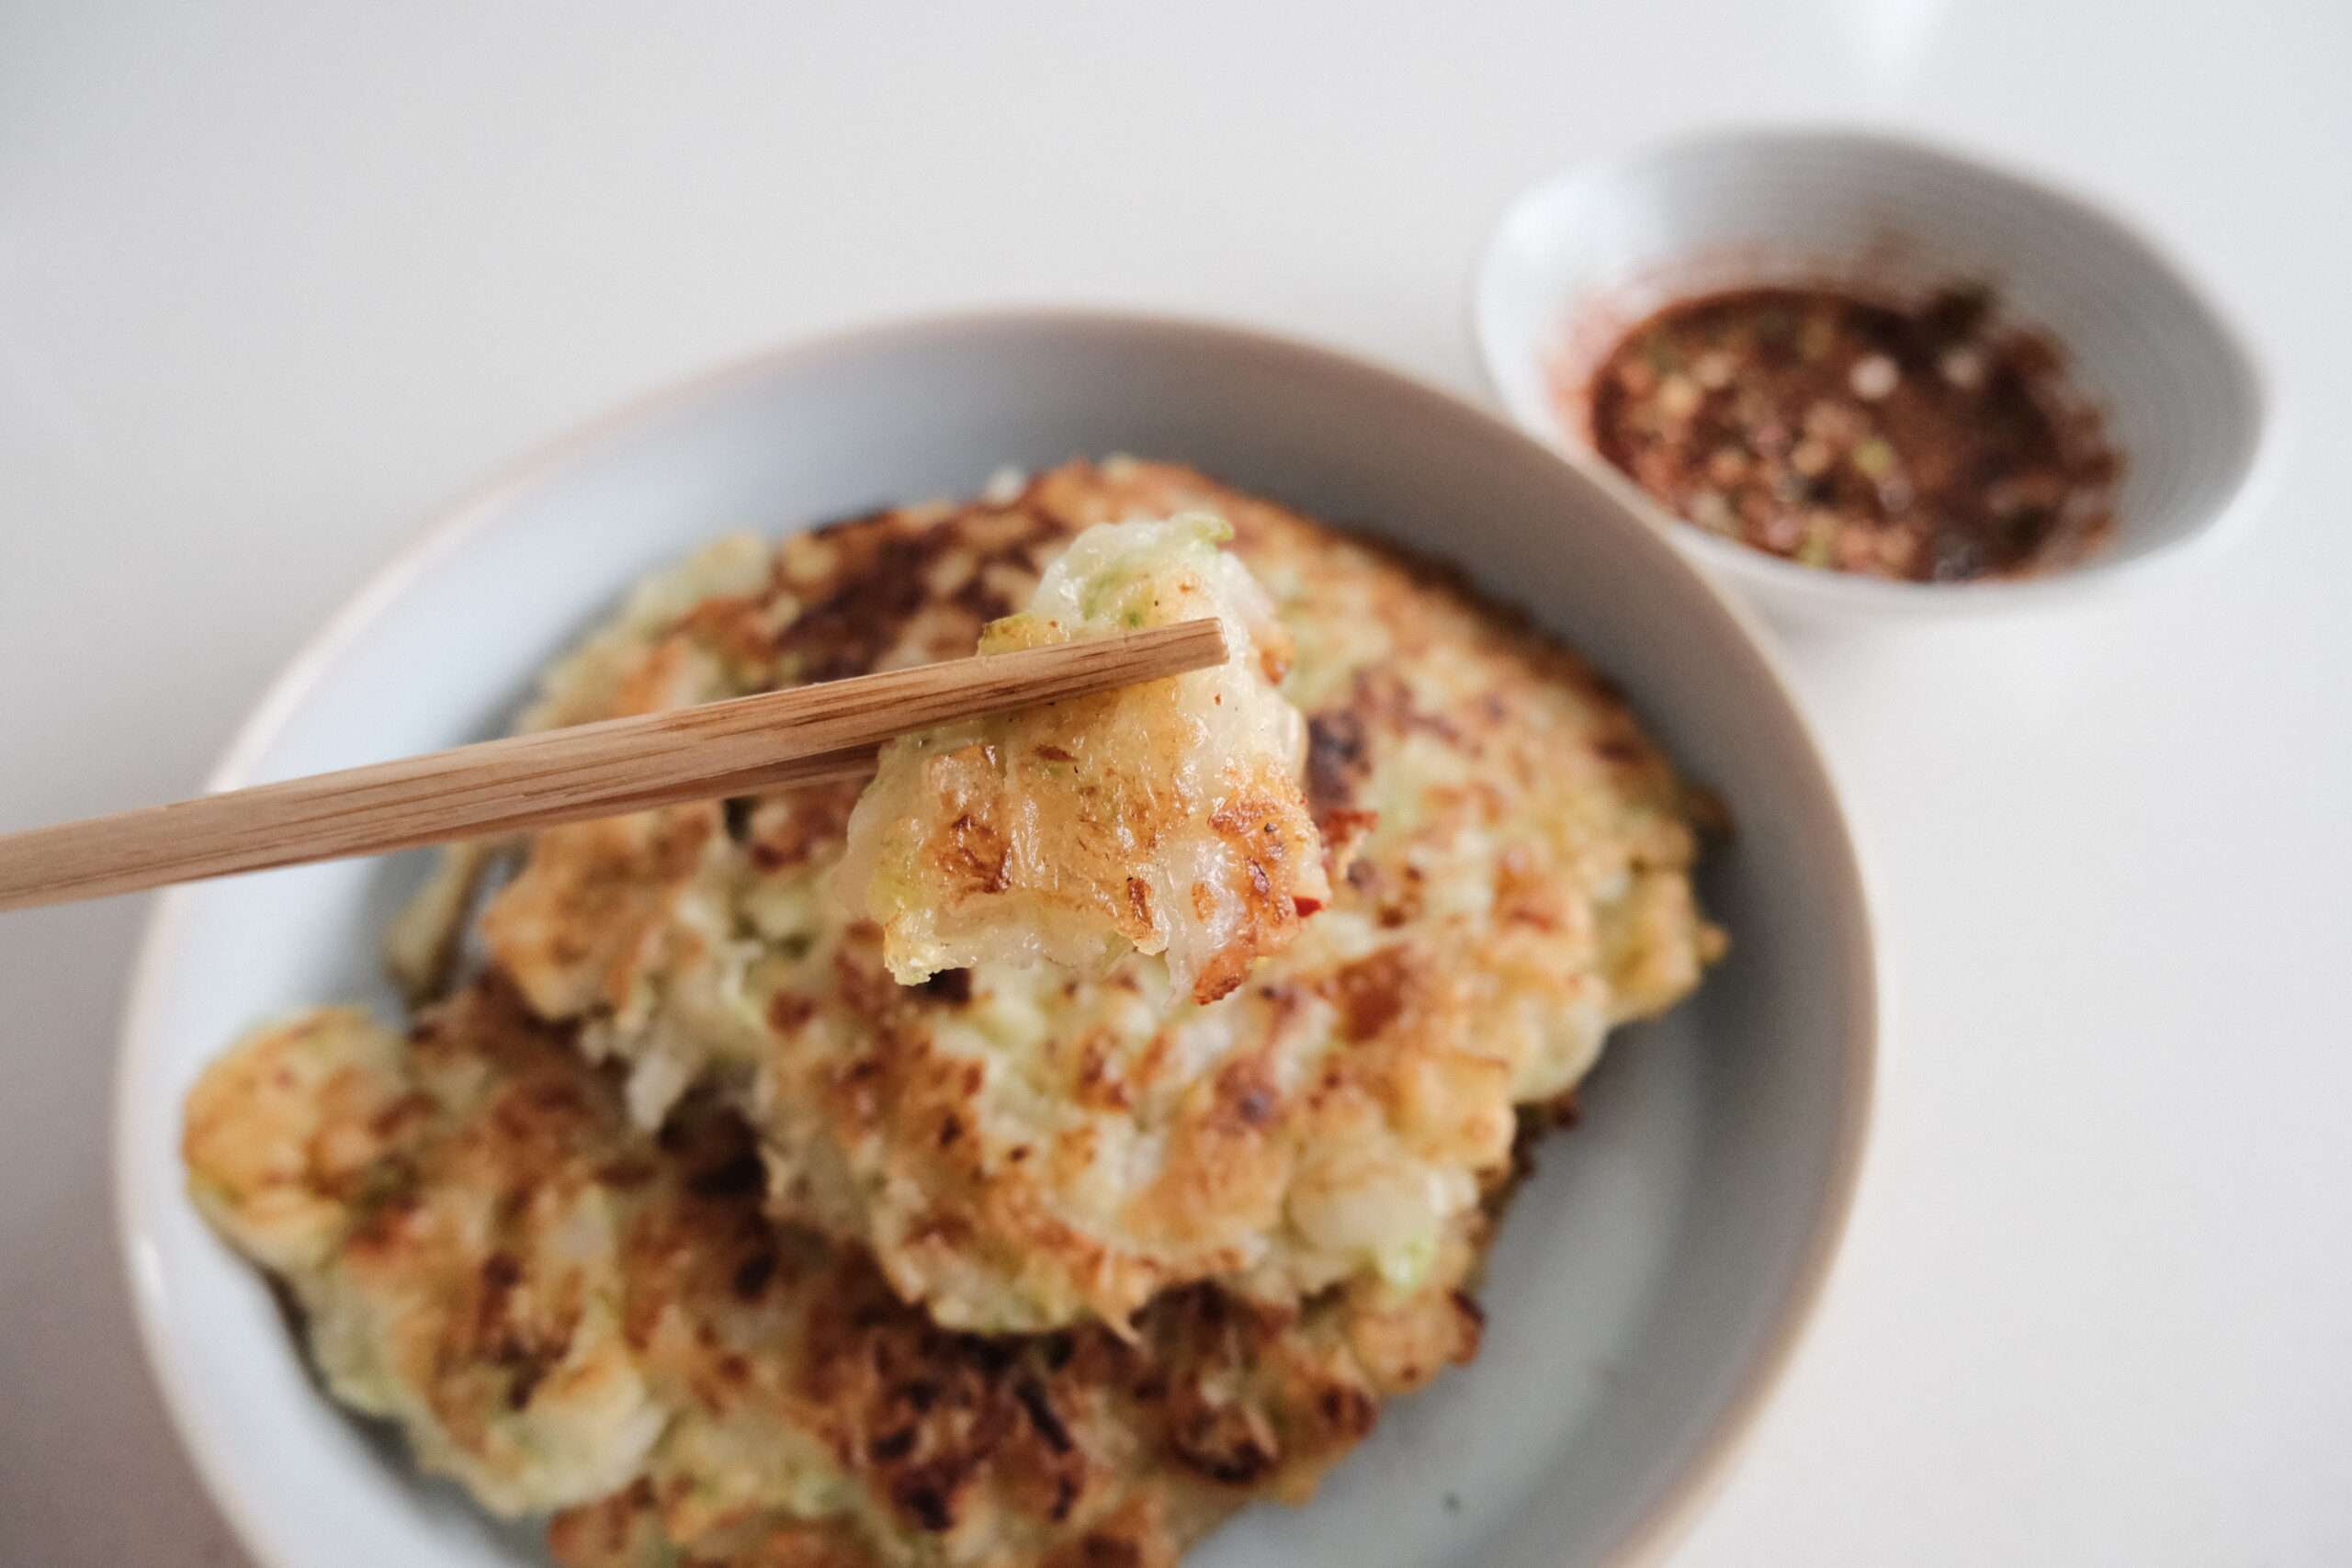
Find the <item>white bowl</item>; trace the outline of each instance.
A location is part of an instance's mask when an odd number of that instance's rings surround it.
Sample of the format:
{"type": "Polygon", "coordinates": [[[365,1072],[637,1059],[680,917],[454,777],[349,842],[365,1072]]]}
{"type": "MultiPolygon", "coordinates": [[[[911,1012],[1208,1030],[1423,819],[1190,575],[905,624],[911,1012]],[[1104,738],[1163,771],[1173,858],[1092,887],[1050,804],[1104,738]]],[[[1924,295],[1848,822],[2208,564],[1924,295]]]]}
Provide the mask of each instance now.
{"type": "MultiPolygon", "coordinates": [[[[1879,1006],[1870,917],[1846,820],[1821,755],[1778,670],[1742,616],[1644,525],[1533,443],[1444,394],[1330,352],[1219,327],[1096,315],[1008,314],[885,327],[758,358],[616,416],[524,465],[449,513],[359,594],[277,681],[211,781],[216,788],[362,761],[481,736],[511,711],[531,675],[637,576],[718,531],[750,525],[782,531],[895,499],[973,491],[995,468],[1122,449],[1180,457],[1327,516],[1361,521],[1448,556],[1595,655],[1690,771],[1722,790],[1740,829],[1705,873],[1703,897],[1734,932],[1734,954],[1687,1007],[1617,1041],[1589,1088],[1582,1127],[1548,1144],[1505,1229],[1485,1292],[1491,1331],[1481,1359],[1394,1410],[1307,1510],[1253,1509],[1198,1553],[1201,1564],[1589,1564],[1642,1556],[1681,1521],[1778,1375],[1821,1286],[1854,1186],[1870,1101],[1879,1006]]],[[[408,858],[286,871],[172,891],[160,900],[141,957],[118,1086],[117,1157],[121,1235],[148,1349],[185,1441],[254,1555],[281,1568],[479,1568],[539,1560],[529,1531],[489,1527],[449,1487],[420,1482],[390,1444],[320,1396],[262,1280],[215,1238],[186,1199],[177,1150],[181,1099],[204,1063],[255,1021],[322,998],[390,999],[376,973],[376,932],[420,868],[408,858]]]]}
{"type": "Polygon", "coordinates": [[[2178,266],[2113,217],[2041,181],[1908,141],[1861,131],[1785,129],[1709,133],[1571,169],[1522,193],[1499,222],[1474,284],[1473,327],[1492,386],[1510,414],[1775,613],[1811,617],[1978,612],[2060,600],[2189,558],[2191,544],[2219,539],[2224,519],[2245,515],[2267,423],[2265,383],[2247,344],[2178,266]],[[2066,350],[2071,380],[2103,412],[2124,464],[2113,540],[2085,563],[2027,581],[1941,584],[1896,582],[1806,568],[1702,531],[1671,516],[1593,450],[1587,419],[1562,412],[1554,389],[1582,386],[1624,331],[1672,299],[1745,284],[1844,282],[1905,296],[1953,282],[1991,283],[2008,319],[2040,327],[2066,350]]]}

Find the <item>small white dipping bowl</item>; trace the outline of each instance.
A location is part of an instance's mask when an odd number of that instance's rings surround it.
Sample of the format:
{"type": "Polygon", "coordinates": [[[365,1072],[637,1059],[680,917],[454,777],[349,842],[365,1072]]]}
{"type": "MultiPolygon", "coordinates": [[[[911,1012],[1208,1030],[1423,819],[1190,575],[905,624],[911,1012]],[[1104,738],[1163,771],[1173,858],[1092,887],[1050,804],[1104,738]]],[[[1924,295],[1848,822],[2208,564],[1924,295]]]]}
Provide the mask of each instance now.
{"type": "MultiPolygon", "coordinates": [[[[1651,1556],[1690,1515],[1779,1373],[1818,1293],[1853,1191],[1871,1100],[1880,1000],[1870,912],[1838,791],[1772,655],[1736,608],[1649,527],[1532,441],[1454,398],[1336,353],[1230,328],[1109,315],[1011,312],[880,327],[764,355],[652,400],[539,455],[451,510],[361,592],[277,679],[210,782],[221,788],[458,743],[498,728],[544,666],[645,572],[728,529],[793,530],[891,502],[975,492],[1001,463],[1035,467],[1118,449],[1187,460],[1243,486],[1441,554],[1591,655],[1687,771],[1722,795],[1737,829],[1704,863],[1701,897],[1732,935],[1731,953],[1685,1005],[1619,1035],[1583,1093],[1581,1126],[1543,1143],[1479,1291],[1490,1316],[1481,1357],[1391,1409],[1307,1508],[1256,1507],[1203,1545],[1196,1568],[1589,1567],[1651,1556]]],[[[173,889],[159,899],[139,967],[118,1084],[116,1174],[123,1245],[149,1352],[183,1438],[254,1558],[272,1568],[508,1568],[546,1562],[534,1530],[496,1527],[319,1392],[263,1280],[212,1234],[187,1198],[179,1151],[182,1100],[205,1064],[258,1021],[325,999],[390,1005],[377,957],[381,929],[425,863],[416,855],[298,868],[173,889]]]]}
{"type": "Polygon", "coordinates": [[[1893,136],[1849,130],[1787,129],[1712,132],[1570,169],[1524,192],[1505,213],[1474,282],[1473,326],[1493,389],[1512,418],[1661,526],[1690,555],[1730,576],[1776,615],[1809,620],[1981,612],[2061,600],[2188,558],[2248,512],[2267,418],[2266,383],[2245,342],[2199,288],[2145,238],[2084,200],[2033,178],[1893,136]],[[1677,520],[1594,451],[1582,389],[1626,330],[1675,299],[1752,285],[1820,284],[1905,299],[1960,282],[1992,287],[1999,320],[2040,329],[2064,352],[2068,380],[2105,414],[2110,443],[2124,458],[2112,536],[2086,559],[2031,579],[1940,584],[1894,581],[1805,568],[1677,520]]]}

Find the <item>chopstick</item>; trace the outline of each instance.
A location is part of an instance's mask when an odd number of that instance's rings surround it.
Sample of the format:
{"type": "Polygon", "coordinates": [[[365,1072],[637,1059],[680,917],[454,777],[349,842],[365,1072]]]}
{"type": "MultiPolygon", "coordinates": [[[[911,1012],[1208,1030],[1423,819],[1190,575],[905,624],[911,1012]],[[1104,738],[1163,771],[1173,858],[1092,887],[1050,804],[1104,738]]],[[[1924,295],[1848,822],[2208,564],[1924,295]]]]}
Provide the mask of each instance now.
{"type": "Polygon", "coordinates": [[[1219,623],[1206,618],[1102,638],[954,660],[529,735],[0,836],[0,910],[98,897],[227,874],[509,832],[668,805],[856,777],[872,771],[880,741],[943,723],[1105,691],[1221,663],[1228,655],[1219,623]]]}

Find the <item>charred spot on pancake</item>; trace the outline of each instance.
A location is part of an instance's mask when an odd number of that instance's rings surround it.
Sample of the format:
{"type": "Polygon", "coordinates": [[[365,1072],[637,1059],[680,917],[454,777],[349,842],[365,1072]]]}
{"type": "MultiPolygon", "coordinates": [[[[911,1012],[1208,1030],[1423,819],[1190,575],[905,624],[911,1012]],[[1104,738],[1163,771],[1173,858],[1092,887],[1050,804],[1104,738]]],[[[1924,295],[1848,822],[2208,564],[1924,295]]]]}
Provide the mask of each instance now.
{"type": "Polygon", "coordinates": [[[960,1007],[969,1002],[973,995],[971,971],[967,968],[943,969],[930,976],[918,988],[927,997],[948,1005],[960,1007]]]}

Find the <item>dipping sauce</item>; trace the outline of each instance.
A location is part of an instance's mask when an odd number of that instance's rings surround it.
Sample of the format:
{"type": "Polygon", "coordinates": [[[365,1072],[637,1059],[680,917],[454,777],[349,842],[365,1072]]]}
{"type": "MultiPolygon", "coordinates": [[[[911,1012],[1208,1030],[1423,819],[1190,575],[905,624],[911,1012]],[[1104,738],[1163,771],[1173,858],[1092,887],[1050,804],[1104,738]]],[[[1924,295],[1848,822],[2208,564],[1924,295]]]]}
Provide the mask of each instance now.
{"type": "MultiPolygon", "coordinates": [[[[1983,290],[1950,290],[1908,308],[1822,288],[1769,288],[1714,294],[1674,304],[1631,331],[1589,384],[1590,430],[1598,452],[1664,504],[1697,526],[1802,564],[1879,577],[1940,582],[2026,575],[2079,558],[2112,531],[2111,494],[2120,468],[2098,417],[2067,389],[2057,347],[2032,333],[1992,327],[1992,298],[1983,290]]],[[[1580,389],[1562,388],[1563,411],[1574,417],[1580,389]]]]}

